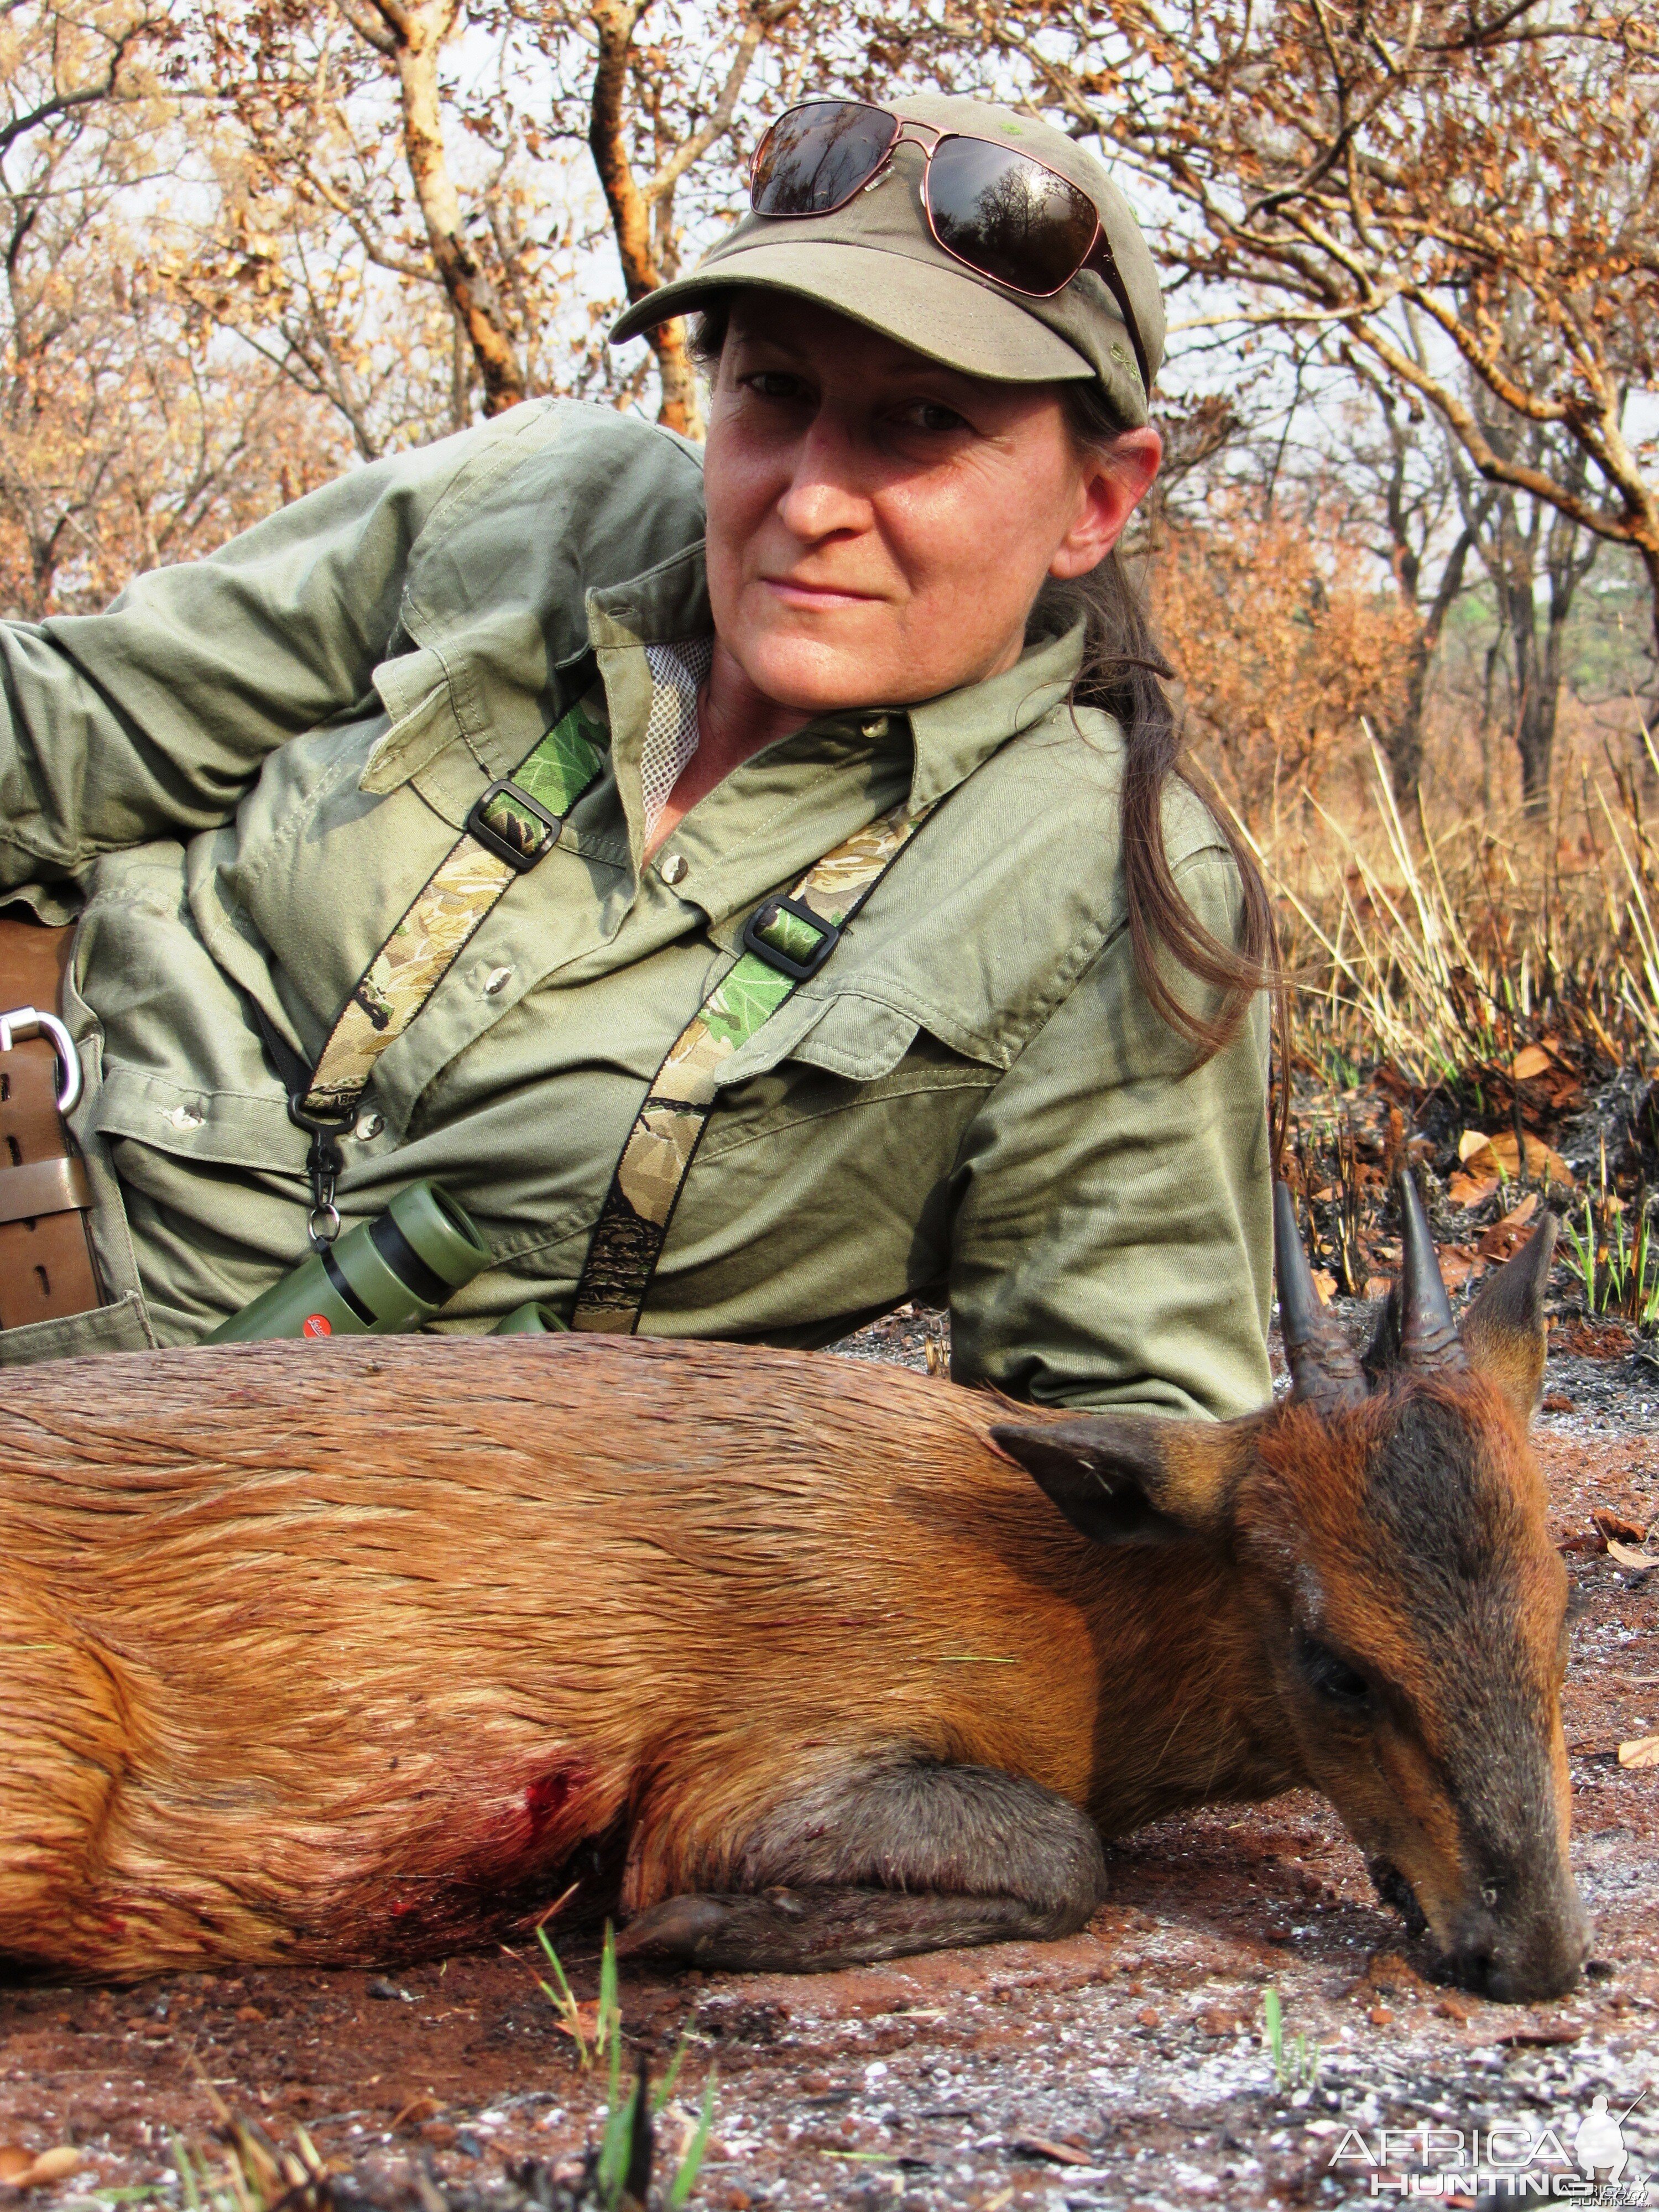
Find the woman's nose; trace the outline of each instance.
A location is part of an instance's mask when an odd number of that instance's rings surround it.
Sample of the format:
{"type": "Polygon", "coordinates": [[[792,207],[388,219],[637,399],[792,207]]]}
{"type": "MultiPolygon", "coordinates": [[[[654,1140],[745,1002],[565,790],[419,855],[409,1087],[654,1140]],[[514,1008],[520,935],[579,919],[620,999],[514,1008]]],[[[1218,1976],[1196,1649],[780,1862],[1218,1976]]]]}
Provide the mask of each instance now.
{"type": "Polygon", "coordinates": [[[804,542],[812,542],[838,532],[866,527],[871,507],[860,482],[856,442],[845,426],[821,410],[805,429],[794,454],[790,477],[778,502],[778,515],[793,536],[804,542]]]}

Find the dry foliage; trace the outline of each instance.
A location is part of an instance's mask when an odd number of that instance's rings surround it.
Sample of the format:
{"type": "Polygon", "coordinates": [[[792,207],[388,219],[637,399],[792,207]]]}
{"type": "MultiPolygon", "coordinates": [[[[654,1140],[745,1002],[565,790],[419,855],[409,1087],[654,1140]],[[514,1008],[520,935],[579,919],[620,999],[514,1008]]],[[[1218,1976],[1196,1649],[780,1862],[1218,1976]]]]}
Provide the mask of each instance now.
{"type": "Polygon", "coordinates": [[[1659,381],[1659,28],[1650,9],[1604,9],[1598,1],[1373,0],[1359,9],[1295,0],[1264,11],[1249,0],[981,0],[932,34],[939,64],[980,82],[1015,70],[1034,98],[1112,149],[1174,203],[1160,240],[1165,256],[1212,289],[1214,308],[1194,321],[1273,326],[1324,340],[1433,410],[1486,482],[1537,497],[1592,533],[1634,549],[1659,585],[1659,456],[1634,428],[1629,394],[1659,381]],[[1540,448],[1528,430],[1554,433],[1540,448]]]}
{"type": "Polygon", "coordinates": [[[1218,785],[1254,832],[1277,836],[1286,808],[1299,817],[1339,773],[1346,787],[1363,718],[1396,713],[1407,684],[1416,623],[1395,596],[1379,592],[1376,573],[1328,511],[1300,517],[1281,507],[1264,512],[1258,495],[1224,485],[1206,503],[1201,520],[1174,520],[1165,527],[1153,563],[1151,587],[1161,635],[1181,681],[1191,738],[1218,785]]]}

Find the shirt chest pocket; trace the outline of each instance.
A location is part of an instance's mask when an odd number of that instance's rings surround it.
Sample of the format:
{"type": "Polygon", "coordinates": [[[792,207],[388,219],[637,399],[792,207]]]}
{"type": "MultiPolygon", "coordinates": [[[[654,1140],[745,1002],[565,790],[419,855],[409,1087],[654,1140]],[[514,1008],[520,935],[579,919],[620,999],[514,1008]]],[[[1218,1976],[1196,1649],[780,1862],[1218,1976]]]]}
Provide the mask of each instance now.
{"type": "Polygon", "coordinates": [[[913,1097],[918,1102],[915,1120],[963,1126],[1004,1071],[995,1058],[957,1050],[911,1012],[886,1000],[846,989],[821,997],[796,994],[732,1059],[698,1156],[707,1164],[726,1152],[818,1121],[913,1097]]]}

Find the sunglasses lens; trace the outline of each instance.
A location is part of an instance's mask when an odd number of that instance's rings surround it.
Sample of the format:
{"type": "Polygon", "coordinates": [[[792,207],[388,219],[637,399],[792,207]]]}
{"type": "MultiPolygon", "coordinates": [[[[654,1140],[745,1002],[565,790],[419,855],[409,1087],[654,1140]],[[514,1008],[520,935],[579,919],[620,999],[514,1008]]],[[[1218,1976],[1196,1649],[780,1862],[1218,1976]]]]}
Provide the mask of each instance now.
{"type": "Polygon", "coordinates": [[[1097,207],[1085,193],[1051,170],[986,141],[951,137],[937,147],[928,175],[928,203],[938,240],[972,268],[1012,288],[1037,297],[1056,291],[1078,272],[1091,245],[1097,222],[1097,207]]]}
{"type": "Polygon", "coordinates": [[[836,100],[807,103],[787,112],[770,129],[760,149],[752,180],[751,205],[762,216],[799,216],[825,213],[842,205],[870,178],[883,160],[898,131],[896,119],[860,102],[836,100]]]}

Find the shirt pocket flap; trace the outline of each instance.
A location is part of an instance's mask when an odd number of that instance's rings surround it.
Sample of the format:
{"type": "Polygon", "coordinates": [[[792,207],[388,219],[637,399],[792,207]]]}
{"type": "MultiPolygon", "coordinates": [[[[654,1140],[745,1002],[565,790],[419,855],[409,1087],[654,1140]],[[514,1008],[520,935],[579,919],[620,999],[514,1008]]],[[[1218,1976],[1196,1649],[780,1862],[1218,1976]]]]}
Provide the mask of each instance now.
{"type": "Polygon", "coordinates": [[[444,664],[437,653],[424,648],[380,664],[371,678],[391,720],[389,727],[373,747],[359,780],[360,790],[376,796],[395,791],[421,772],[441,750],[463,734],[444,664]]]}
{"type": "Polygon", "coordinates": [[[823,999],[799,993],[787,1000],[720,1069],[720,1085],[725,1089],[767,1073],[788,1058],[854,1081],[872,1082],[890,1074],[909,1052],[923,1024],[913,1014],[883,1000],[844,990],[823,999]]]}

